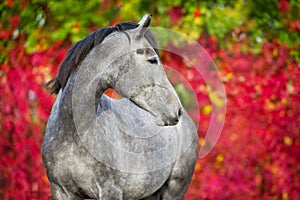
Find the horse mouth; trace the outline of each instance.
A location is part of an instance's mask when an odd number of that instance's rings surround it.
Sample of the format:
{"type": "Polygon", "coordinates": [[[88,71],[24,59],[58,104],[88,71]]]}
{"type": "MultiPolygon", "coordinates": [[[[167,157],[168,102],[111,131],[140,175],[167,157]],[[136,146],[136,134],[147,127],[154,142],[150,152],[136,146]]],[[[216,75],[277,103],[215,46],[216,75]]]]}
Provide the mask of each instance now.
{"type": "Polygon", "coordinates": [[[176,117],[168,117],[164,114],[160,116],[156,116],[156,120],[155,121],[156,125],[161,126],[173,126],[177,125],[180,119],[180,116],[176,117]]]}
{"type": "Polygon", "coordinates": [[[157,126],[173,126],[177,125],[179,121],[175,122],[164,122],[160,119],[156,119],[156,121],[155,121],[157,126]]]}

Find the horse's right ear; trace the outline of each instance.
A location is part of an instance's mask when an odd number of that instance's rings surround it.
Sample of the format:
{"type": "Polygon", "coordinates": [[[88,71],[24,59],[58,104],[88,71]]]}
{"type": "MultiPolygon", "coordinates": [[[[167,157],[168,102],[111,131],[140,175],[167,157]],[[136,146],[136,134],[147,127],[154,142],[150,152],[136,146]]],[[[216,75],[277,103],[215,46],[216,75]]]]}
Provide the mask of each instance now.
{"type": "Polygon", "coordinates": [[[147,31],[149,27],[151,22],[151,18],[153,16],[150,14],[145,14],[141,20],[138,24],[139,25],[135,30],[137,34],[137,37],[139,37],[143,36],[146,31],[147,31]]]}

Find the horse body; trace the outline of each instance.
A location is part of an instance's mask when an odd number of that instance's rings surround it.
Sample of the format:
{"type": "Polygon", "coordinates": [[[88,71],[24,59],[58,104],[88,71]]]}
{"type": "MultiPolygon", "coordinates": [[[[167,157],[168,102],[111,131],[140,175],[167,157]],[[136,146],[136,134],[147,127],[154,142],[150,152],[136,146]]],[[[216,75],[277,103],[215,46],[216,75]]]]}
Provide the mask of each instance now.
{"type": "Polygon", "coordinates": [[[153,64],[153,60],[144,69],[144,57],[153,59],[154,53],[150,48],[149,42],[139,39],[133,48],[132,42],[128,41],[128,35],[134,40],[133,36],[137,30],[137,37],[146,30],[138,29],[149,26],[149,16],[145,16],[137,28],[129,30],[127,34],[116,32],[107,36],[102,43],[94,47],[85,57],[78,68],[68,75],[64,88],[60,89],[47,124],[46,132],[42,148],[42,154],[48,177],[50,181],[52,199],[81,199],[85,198],[110,199],[182,199],[190,182],[197,156],[198,146],[197,134],[192,122],[188,115],[182,108],[175,91],[167,80],[162,69],[158,67],[158,60],[153,64]],[[119,100],[111,99],[102,93],[109,87],[113,87],[126,98],[119,100]],[[140,67],[138,72],[132,66],[140,67]],[[143,49],[143,53],[137,51],[136,49],[143,49]],[[113,50],[108,53],[108,47],[113,50]],[[95,77],[92,81],[89,77],[95,77]],[[128,44],[122,46],[118,44],[128,44]]]}

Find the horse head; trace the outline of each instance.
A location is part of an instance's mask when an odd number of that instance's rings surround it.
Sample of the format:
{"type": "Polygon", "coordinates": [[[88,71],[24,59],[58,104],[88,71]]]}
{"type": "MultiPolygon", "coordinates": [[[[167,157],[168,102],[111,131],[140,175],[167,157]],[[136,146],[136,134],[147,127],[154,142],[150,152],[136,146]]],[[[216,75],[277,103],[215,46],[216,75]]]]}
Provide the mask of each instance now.
{"type": "Polygon", "coordinates": [[[177,124],[182,114],[182,106],[178,97],[174,89],[168,79],[159,58],[158,52],[154,45],[156,44],[154,37],[148,29],[151,19],[151,15],[145,15],[136,28],[127,30],[126,33],[130,40],[128,52],[124,55],[122,59],[126,60],[126,61],[121,68],[120,73],[114,77],[113,86],[114,89],[123,96],[130,99],[134,103],[155,116],[157,125],[164,126],[177,124]],[[146,33],[148,37],[145,37],[146,33]]]}
{"type": "MultiPolygon", "coordinates": [[[[61,64],[57,77],[47,83],[51,88],[51,93],[56,93],[68,87],[73,85],[73,81],[68,81],[73,73],[77,77],[75,82],[72,96],[75,107],[79,109],[81,114],[85,112],[89,115],[91,109],[87,109],[86,105],[90,105],[91,96],[96,89],[96,100],[108,88],[113,88],[124,97],[129,99],[138,106],[152,114],[156,119],[157,125],[164,126],[177,124],[183,112],[181,103],[174,89],[170,83],[161,64],[155,38],[148,28],[151,21],[151,15],[145,15],[138,24],[127,22],[118,24],[114,27],[108,27],[95,31],[80,41],[74,44],[69,50],[66,57],[61,64]],[[86,101],[81,100],[86,99],[86,101]]],[[[97,100],[93,102],[97,103],[97,100]]]]}

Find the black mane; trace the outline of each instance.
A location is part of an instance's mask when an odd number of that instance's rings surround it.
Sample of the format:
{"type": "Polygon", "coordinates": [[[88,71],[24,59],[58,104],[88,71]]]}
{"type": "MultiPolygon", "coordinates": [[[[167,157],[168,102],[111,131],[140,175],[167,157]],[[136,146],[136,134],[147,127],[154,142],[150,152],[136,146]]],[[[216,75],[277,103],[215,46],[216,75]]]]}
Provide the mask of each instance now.
{"type": "MultiPolygon", "coordinates": [[[[51,94],[57,94],[62,87],[63,90],[66,85],[67,81],[71,74],[77,67],[86,56],[94,47],[102,42],[107,36],[116,31],[124,31],[136,28],[138,27],[138,24],[130,22],[124,22],[120,23],[113,27],[108,27],[97,30],[93,32],[83,39],[79,41],[70,47],[68,51],[66,56],[60,65],[60,67],[57,76],[53,79],[49,81],[46,85],[50,87],[51,94]]],[[[145,37],[149,42],[159,56],[157,44],[153,35],[148,29],[145,33],[145,37]]]]}

